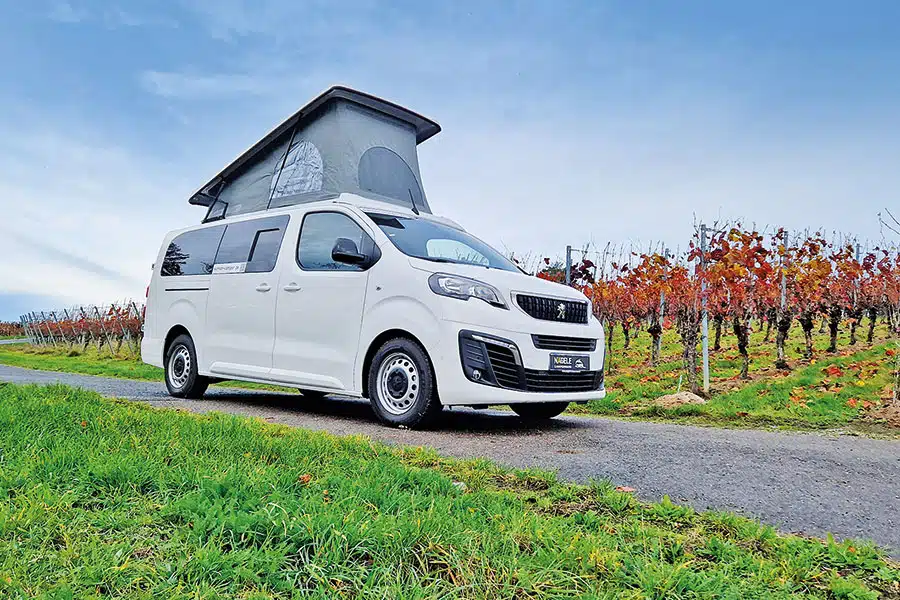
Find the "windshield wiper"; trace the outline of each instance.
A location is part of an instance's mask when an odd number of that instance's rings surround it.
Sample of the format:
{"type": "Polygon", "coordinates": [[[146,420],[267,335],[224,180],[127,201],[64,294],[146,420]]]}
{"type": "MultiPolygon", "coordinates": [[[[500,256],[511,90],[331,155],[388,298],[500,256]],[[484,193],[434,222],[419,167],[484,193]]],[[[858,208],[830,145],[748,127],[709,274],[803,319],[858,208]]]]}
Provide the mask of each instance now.
{"type": "Polygon", "coordinates": [[[489,265],[478,263],[469,262],[456,260],[451,259],[442,257],[429,257],[417,256],[417,258],[434,262],[464,265],[483,267],[488,269],[495,268],[489,265]]]}

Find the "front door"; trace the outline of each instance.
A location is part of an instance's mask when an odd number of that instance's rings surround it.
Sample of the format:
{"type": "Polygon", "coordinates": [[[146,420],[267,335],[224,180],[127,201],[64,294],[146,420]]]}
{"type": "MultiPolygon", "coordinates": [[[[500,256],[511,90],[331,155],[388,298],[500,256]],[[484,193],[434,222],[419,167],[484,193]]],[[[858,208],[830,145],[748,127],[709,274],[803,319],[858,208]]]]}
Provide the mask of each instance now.
{"type": "Polygon", "coordinates": [[[220,245],[212,271],[207,312],[206,355],[210,364],[209,371],[216,375],[239,377],[267,378],[272,365],[272,352],[275,334],[276,291],[278,274],[275,269],[280,248],[289,219],[286,215],[244,221],[228,224],[220,245]]]}
{"type": "Polygon", "coordinates": [[[322,211],[305,214],[300,230],[295,260],[282,260],[277,292],[276,334],[272,373],[273,379],[314,388],[356,391],[358,387],[353,380],[369,273],[362,266],[338,262],[332,258],[332,251],[338,238],[351,239],[361,251],[375,247],[372,238],[349,214],[338,211],[322,211]]]}

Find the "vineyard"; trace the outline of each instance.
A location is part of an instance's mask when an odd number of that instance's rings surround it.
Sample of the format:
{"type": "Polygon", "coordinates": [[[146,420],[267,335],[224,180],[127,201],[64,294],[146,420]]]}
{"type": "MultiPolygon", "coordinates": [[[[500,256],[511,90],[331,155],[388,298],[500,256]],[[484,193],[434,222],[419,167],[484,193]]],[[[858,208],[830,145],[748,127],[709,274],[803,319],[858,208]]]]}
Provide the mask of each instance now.
{"type": "MultiPolygon", "coordinates": [[[[848,240],[829,241],[819,234],[791,237],[783,229],[766,234],[736,226],[712,230],[700,227],[684,251],[617,252],[608,248],[570,266],[569,280],[592,300],[595,314],[607,328],[607,398],[576,409],[593,413],[663,416],[690,414],[708,419],[827,426],[845,424],[872,412],[889,410],[888,422],[900,426],[900,385],[900,253],[895,249],[867,248],[848,240]],[[652,401],[683,389],[710,400],[704,407],[680,407],[663,415],[652,401]],[[708,380],[704,380],[703,359],[708,363],[708,380]]],[[[143,307],[135,302],[128,302],[102,307],[93,306],[24,315],[18,324],[5,325],[0,335],[26,336],[45,353],[130,361],[139,357],[143,307]]],[[[529,270],[540,278],[565,282],[565,265],[543,258],[529,270]]]]}
{"type": "MultiPolygon", "coordinates": [[[[854,241],[828,241],[820,233],[792,238],[783,229],[767,235],[737,226],[710,231],[700,226],[684,252],[615,253],[608,248],[594,261],[586,258],[570,267],[570,282],[592,299],[596,316],[605,324],[610,351],[607,368],[612,376],[616,369],[615,337],[621,334],[625,351],[639,330],[651,337],[646,362],[650,368],[659,366],[664,332],[674,330],[681,350],[682,373],[687,387],[696,394],[708,391],[701,388],[698,350],[704,317],[708,324],[712,352],[721,350],[723,332],[731,333],[741,362],[737,379],[750,380],[753,353],[766,354],[761,345],[774,342],[774,368],[782,372],[813,363],[817,354],[838,356],[841,341],[848,350],[876,343],[876,327],[881,320],[888,337],[895,339],[900,330],[900,252],[876,247],[865,251],[854,241]],[[792,331],[802,336],[802,354],[791,362],[786,348],[792,331]],[[818,350],[814,341],[817,331],[827,336],[827,347],[818,350]],[[753,337],[758,346],[751,346],[751,333],[756,331],[763,335],[753,337]],[[845,341],[838,335],[843,328],[849,333],[845,341]]],[[[544,259],[537,276],[562,283],[566,276],[563,265],[544,259]]],[[[892,359],[876,366],[886,372],[893,370],[892,402],[898,402],[898,363],[892,359]]],[[[900,352],[888,348],[886,356],[900,358],[900,352]]]]}
{"type": "Polygon", "coordinates": [[[21,323],[0,322],[0,339],[16,338],[20,338],[24,336],[24,331],[21,323]]]}
{"type": "Polygon", "coordinates": [[[136,357],[139,353],[143,322],[143,307],[132,301],[104,306],[84,306],[49,312],[28,313],[20,318],[19,329],[34,345],[45,346],[61,346],[71,350],[78,349],[83,351],[93,346],[99,352],[105,350],[113,356],[123,355],[136,357]]]}

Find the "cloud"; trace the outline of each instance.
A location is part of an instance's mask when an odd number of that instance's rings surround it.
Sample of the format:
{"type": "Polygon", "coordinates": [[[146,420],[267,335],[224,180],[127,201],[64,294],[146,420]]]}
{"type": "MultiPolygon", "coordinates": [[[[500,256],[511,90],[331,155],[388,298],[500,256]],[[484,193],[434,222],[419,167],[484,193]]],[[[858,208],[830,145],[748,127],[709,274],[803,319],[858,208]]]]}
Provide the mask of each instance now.
{"type": "Polygon", "coordinates": [[[207,100],[212,97],[252,95],[269,95],[279,88],[279,82],[274,80],[249,74],[215,74],[205,75],[173,72],[145,71],[139,77],[141,86],[147,91],[166,98],[199,99],[207,100]]]}
{"type": "Polygon", "coordinates": [[[61,23],[74,24],[79,23],[85,20],[89,17],[89,13],[85,10],[73,7],[72,4],[66,1],[58,1],[53,6],[48,16],[52,20],[61,23]]]}
{"type": "Polygon", "coordinates": [[[96,262],[79,256],[45,241],[0,228],[0,232],[15,241],[34,257],[54,263],[58,263],[63,268],[74,269],[92,275],[106,279],[118,284],[135,285],[141,283],[134,277],[106,267],[96,262]]]}
{"type": "Polygon", "coordinates": [[[181,180],[181,172],[138,150],[122,148],[99,134],[73,129],[51,128],[49,123],[21,123],[21,129],[0,129],[0,211],[4,216],[0,240],[0,256],[11,258],[0,262],[0,292],[62,298],[67,302],[98,303],[141,297],[163,236],[167,231],[201,219],[198,213],[189,209],[185,200],[195,182],[181,180]]]}
{"type": "Polygon", "coordinates": [[[178,20],[164,16],[152,15],[116,6],[100,9],[89,10],[81,6],[75,6],[66,0],[62,0],[55,3],[47,16],[50,20],[60,23],[73,25],[98,22],[111,29],[122,27],[154,27],[175,28],[179,26],[178,20]]]}

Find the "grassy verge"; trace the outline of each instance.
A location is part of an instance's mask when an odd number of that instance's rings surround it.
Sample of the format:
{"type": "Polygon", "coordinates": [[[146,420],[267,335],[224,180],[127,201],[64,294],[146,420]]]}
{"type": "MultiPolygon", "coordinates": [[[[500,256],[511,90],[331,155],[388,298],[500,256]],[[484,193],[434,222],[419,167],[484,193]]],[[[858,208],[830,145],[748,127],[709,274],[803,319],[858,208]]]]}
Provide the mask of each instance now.
{"type": "Polygon", "coordinates": [[[563,484],[547,473],[504,470],[487,462],[448,460],[426,450],[389,448],[362,438],[342,438],[221,414],[199,416],[112,400],[68,387],[0,386],[0,597],[240,598],[341,597],[402,598],[874,598],[900,595],[900,570],[870,544],[780,536],[771,528],[728,513],[701,513],[667,502],[646,505],[601,483],[590,487],[563,484]]]}
{"type": "MultiPolygon", "coordinates": [[[[159,382],[164,381],[164,370],[144,363],[136,357],[128,358],[113,356],[106,352],[101,352],[92,347],[85,350],[73,350],[62,347],[39,347],[27,345],[0,346],[0,364],[42,370],[159,382]]],[[[297,389],[278,386],[245,382],[229,381],[215,385],[223,387],[231,387],[295,393],[297,389]]]]}
{"type": "Polygon", "coordinates": [[[776,370],[774,344],[765,342],[763,332],[755,332],[751,337],[751,378],[748,382],[738,379],[741,361],[737,351],[729,346],[734,336],[724,336],[722,350],[711,353],[710,364],[712,395],[706,404],[663,409],[653,404],[654,398],[686,388],[677,337],[672,331],[665,335],[660,364],[654,367],[649,364],[650,336],[643,332],[626,350],[621,334],[614,342],[611,354],[612,368],[607,378],[607,397],[574,409],[584,413],[670,419],[716,424],[777,426],[807,429],[842,427],[865,420],[860,431],[895,432],[897,425],[869,418],[891,394],[893,354],[897,349],[884,326],[879,326],[873,344],[849,344],[849,335],[844,331],[838,340],[839,353],[826,352],[828,340],[824,335],[813,339],[816,353],[812,361],[803,360],[802,343],[796,330],[787,345],[787,357],[792,366],[790,371],[776,370]]]}
{"type": "MultiPolygon", "coordinates": [[[[651,368],[646,362],[650,337],[644,333],[625,350],[620,339],[613,345],[613,370],[607,378],[607,397],[582,406],[571,406],[570,412],[575,413],[733,426],[773,426],[800,429],[840,428],[865,434],[898,435],[897,425],[869,418],[890,393],[893,344],[881,336],[873,346],[860,345],[831,355],[819,348],[818,358],[808,363],[792,355],[794,368],[791,372],[774,369],[774,357],[760,340],[755,340],[753,378],[748,382],[738,380],[739,358],[734,350],[725,349],[712,355],[713,394],[706,404],[661,409],[652,403],[657,396],[677,391],[682,372],[676,342],[670,335],[665,338],[663,357],[659,366],[651,368]]],[[[90,348],[84,352],[18,345],[0,347],[0,363],[29,368],[153,381],[163,381],[163,371],[132,358],[117,358],[90,348]]],[[[289,388],[241,382],[225,382],[223,386],[280,391],[295,391],[289,388]]]]}

